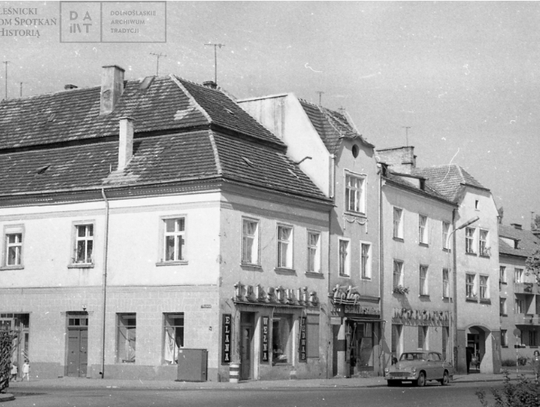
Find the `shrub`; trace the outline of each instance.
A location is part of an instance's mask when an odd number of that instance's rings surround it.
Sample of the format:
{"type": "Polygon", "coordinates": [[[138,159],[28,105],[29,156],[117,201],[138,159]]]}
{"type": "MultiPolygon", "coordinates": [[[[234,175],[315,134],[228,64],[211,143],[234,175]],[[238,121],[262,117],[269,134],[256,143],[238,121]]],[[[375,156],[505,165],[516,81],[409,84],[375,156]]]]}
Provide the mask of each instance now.
{"type": "Polygon", "coordinates": [[[530,407],[539,405],[540,387],[537,383],[528,379],[521,375],[517,378],[517,382],[512,383],[508,371],[504,371],[504,376],[503,389],[490,389],[494,399],[494,404],[489,404],[486,398],[486,391],[477,391],[476,394],[483,407],[530,407]]]}
{"type": "Polygon", "coordinates": [[[504,359],[501,361],[501,365],[505,367],[515,367],[516,365],[516,360],[514,359],[504,359]]]}

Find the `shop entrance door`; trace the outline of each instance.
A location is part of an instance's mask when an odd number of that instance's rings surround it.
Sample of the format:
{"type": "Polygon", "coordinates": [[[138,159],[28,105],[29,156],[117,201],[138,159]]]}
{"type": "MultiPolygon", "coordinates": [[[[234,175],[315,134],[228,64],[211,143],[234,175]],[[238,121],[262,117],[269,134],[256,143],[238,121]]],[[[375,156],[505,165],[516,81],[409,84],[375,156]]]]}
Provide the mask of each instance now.
{"type": "Polygon", "coordinates": [[[87,313],[82,313],[77,315],[72,314],[68,314],[68,341],[67,364],[67,376],[80,377],[86,377],[87,371],[87,360],[88,338],[88,317],[87,313]]]}
{"type": "Polygon", "coordinates": [[[243,312],[241,313],[240,342],[240,380],[247,380],[251,379],[252,363],[252,344],[254,329],[255,313],[243,312]]]}

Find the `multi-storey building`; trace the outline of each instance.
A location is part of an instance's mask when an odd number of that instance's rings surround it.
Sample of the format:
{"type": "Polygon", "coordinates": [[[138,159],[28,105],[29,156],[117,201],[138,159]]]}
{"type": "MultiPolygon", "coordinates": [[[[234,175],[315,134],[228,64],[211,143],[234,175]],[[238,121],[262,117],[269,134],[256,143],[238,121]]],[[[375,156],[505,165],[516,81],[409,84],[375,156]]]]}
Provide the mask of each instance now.
{"type": "MultiPolygon", "coordinates": [[[[434,219],[433,236],[446,236],[450,244],[439,243],[440,255],[429,258],[428,251],[420,244],[414,257],[419,262],[417,276],[420,292],[423,288],[422,281],[424,275],[429,276],[429,262],[433,261],[435,265],[433,273],[443,285],[445,269],[449,268],[451,289],[450,298],[440,306],[443,311],[451,311],[449,331],[454,364],[459,372],[466,371],[467,349],[481,360],[480,370],[485,373],[498,372],[500,368],[500,330],[498,306],[498,273],[499,269],[498,242],[498,212],[490,191],[483,186],[462,168],[454,164],[425,168],[417,168],[413,147],[403,147],[394,149],[378,150],[379,155],[392,171],[416,177],[419,187],[436,194],[455,206],[450,214],[450,206],[444,205],[431,209],[434,219]],[[444,249],[451,251],[450,257],[444,249]]],[[[418,221],[410,235],[412,239],[417,234],[419,242],[425,239],[425,225],[430,223],[426,207],[417,207],[418,221]]],[[[392,214],[393,229],[399,228],[400,208],[398,204],[393,206],[398,210],[392,214]]],[[[384,281],[393,281],[394,268],[399,268],[399,257],[392,269],[392,277],[386,263],[384,281]]],[[[431,330],[427,328],[418,328],[418,344],[425,342],[423,335],[431,330]]],[[[441,344],[446,341],[443,336],[435,341],[441,344]]],[[[431,300],[431,295],[428,302],[424,302],[426,311],[431,300]]],[[[385,250],[389,239],[384,239],[385,250]]],[[[399,241],[390,247],[399,246],[399,241]]],[[[421,291],[418,299],[422,301],[421,291]]],[[[388,228],[389,219],[385,224],[388,228]]],[[[416,323],[421,326],[426,323],[416,323]]]]}
{"type": "Polygon", "coordinates": [[[199,379],[228,380],[230,362],[240,363],[240,378],[325,377],[328,364],[326,320],[331,310],[327,309],[329,218],[332,203],[287,155],[287,146],[248,115],[221,90],[198,85],[174,76],[126,80],[122,68],[110,65],[103,70],[101,87],[78,89],[1,102],[0,107],[0,230],[3,234],[0,261],[0,310],[2,326],[18,331],[20,342],[15,346],[14,361],[31,360],[32,376],[47,377],[68,376],[175,379],[188,349],[204,349],[207,353],[207,370],[201,371],[199,379]]]}
{"type": "Polygon", "coordinates": [[[290,157],[299,162],[300,167],[335,205],[329,220],[330,238],[328,264],[329,276],[327,294],[330,310],[327,320],[332,337],[329,352],[332,358],[331,374],[347,377],[362,372],[382,373],[384,356],[381,337],[383,324],[381,319],[379,250],[380,210],[379,205],[380,185],[377,165],[374,155],[374,146],[361,136],[344,113],[331,110],[299,99],[293,94],[281,94],[242,100],[238,104],[287,144],[290,157]]]}
{"type": "Polygon", "coordinates": [[[535,350],[540,346],[540,290],[536,276],[528,272],[526,266],[526,260],[540,250],[540,240],[537,233],[528,230],[524,230],[520,224],[512,224],[511,226],[499,225],[499,248],[500,270],[499,280],[500,294],[499,302],[501,331],[501,354],[502,360],[516,361],[519,357],[530,358],[535,350]]]}

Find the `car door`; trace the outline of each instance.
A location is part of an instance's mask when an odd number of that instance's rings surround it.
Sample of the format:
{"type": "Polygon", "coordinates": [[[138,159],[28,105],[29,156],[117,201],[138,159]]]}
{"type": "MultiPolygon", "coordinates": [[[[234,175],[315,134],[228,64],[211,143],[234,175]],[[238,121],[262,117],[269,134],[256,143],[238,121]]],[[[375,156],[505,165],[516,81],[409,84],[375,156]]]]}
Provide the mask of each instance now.
{"type": "Polygon", "coordinates": [[[441,379],[443,376],[442,360],[439,354],[435,352],[430,352],[429,356],[430,364],[430,379],[441,379]]]}

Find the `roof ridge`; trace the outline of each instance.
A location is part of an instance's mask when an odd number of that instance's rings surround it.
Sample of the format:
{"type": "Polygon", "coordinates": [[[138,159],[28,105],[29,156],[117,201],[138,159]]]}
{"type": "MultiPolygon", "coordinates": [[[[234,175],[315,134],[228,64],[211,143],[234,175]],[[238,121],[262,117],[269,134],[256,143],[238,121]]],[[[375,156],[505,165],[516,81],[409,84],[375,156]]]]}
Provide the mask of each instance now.
{"type": "MultiPolygon", "coordinates": [[[[168,75],[172,80],[184,93],[188,98],[193,105],[202,113],[208,122],[208,123],[212,123],[212,120],[210,116],[206,110],[202,108],[202,107],[185,87],[182,82],[183,78],[180,78],[173,74],[168,75]]],[[[190,81],[185,80],[189,83],[190,81]]]]}

